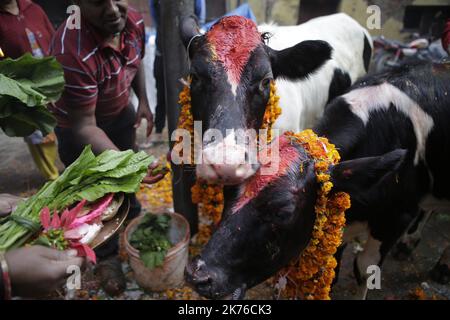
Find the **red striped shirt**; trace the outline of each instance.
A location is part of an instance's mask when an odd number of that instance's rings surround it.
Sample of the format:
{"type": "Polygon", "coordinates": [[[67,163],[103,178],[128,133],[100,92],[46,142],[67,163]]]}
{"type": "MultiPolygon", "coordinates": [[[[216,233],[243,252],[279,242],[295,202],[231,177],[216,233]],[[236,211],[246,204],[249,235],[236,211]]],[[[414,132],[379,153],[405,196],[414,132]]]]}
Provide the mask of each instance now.
{"type": "Polygon", "coordinates": [[[45,13],[40,6],[33,3],[29,0],[17,0],[19,11],[19,15],[14,15],[5,11],[0,10],[0,47],[3,51],[6,57],[15,59],[21,56],[27,52],[31,52],[37,56],[44,56],[48,55],[51,41],[54,31],[53,27],[45,13]]]}
{"type": "Polygon", "coordinates": [[[63,66],[66,81],[64,93],[53,110],[58,122],[58,126],[68,128],[70,124],[67,117],[67,109],[72,108],[95,108],[95,113],[98,124],[109,121],[119,114],[128,104],[130,88],[144,54],[145,42],[145,30],[143,18],[135,9],[129,7],[126,25],[121,34],[120,49],[116,50],[104,42],[96,30],[83,21],[80,29],[68,29],[66,22],[60,26],[55,35],[52,46],[52,53],[63,66]]]}

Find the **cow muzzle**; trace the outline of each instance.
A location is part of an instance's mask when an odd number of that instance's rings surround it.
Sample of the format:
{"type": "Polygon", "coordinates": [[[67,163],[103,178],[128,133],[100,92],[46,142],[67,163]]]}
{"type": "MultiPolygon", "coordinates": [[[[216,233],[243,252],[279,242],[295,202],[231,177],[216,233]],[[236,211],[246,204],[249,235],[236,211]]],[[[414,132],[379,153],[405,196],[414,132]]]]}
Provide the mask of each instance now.
{"type": "Polygon", "coordinates": [[[236,143],[234,138],[230,139],[227,137],[223,142],[207,144],[204,148],[202,154],[202,159],[201,163],[197,165],[196,173],[198,178],[206,181],[209,183],[217,183],[225,185],[235,185],[243,183],[247,179],[254,175],[261,165],[257,160],[257,155],[256,148],[252,148],[251,145],[244,145],[236,143]]]}
{"type": "Polygon", "coordinates": [[[217,269],[209,267],[206,264],[198,255],[187,266],[185,272],[185,276],[187,283],[191,285],[195,290],[196,292],[205,297],[212,299],[219,299],[223,298],[227,299],[240,300],[245,297],[246,290],[246,286],[245,284],[237,288],[228,288],[228,283],[224,274],[217,269]]]}

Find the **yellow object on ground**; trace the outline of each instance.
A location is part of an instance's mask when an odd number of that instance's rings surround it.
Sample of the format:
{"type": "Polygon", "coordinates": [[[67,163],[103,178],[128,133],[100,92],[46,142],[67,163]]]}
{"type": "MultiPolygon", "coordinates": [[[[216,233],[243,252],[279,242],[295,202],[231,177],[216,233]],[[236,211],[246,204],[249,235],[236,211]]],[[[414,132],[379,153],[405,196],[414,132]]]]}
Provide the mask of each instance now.
{"type": "Polygon", "coordinates": [[[57,157],[57,150],[56,141],[51,141],[49,142],[45,142],[41,144],[35,144],[27,143],[28,147],[36,165],[39,170],[44,177],[48,180],[55,180],[59,175],[58,169],[55,164],[57,157]]]}

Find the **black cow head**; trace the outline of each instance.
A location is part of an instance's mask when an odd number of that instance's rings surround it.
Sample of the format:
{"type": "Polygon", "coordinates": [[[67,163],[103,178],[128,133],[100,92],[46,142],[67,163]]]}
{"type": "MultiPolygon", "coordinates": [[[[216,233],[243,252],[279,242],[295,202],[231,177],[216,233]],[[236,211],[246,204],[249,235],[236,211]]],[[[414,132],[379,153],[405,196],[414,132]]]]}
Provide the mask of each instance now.
{"type": "MultiPolygon", "coordinates": [[[[226,202],[226,212],[218,228],[199,256],[190,263],[186,270],[186,279],[201,294],[209,298],[221,298],[231,294],[237,297],[253,286],[272,276],[279,270],[301,254],[302,250],[309,244],[315,219],[314,206],[316,202],[318,185],[316,181],[313,162],[301,147],[293,146],[282,137],[280,141],[280,166],[277,174],[269,177],[260,176],[258,172],[239,187],[239,191],[229,206],[226,202]]],[[[371,190],[397,172],[405,156],[405,150],[398,150],[379,157],[365,158],[342,162],[331,169],[334,187],[334,191],[348,191],[353,199],[361,198],[361,193],[371,190]]]]}
{"type": "Polygon", "coordinates": [[[197,23],[191,18],[183,19],[181,25],[181,35],[189,54],[190,66],[192,108],[194,120],[202,122],[202,134],[213,128],[220,134],[219,139],[214,135],[204,135],[203,141],[202,164],[197,165],[197,176],[211,182],[218,182],[229,185],[238,184],[254,174],[258,167],[258,163],[249,153],[256,145],[256,134],[261,127],[264,113],[269,98],[271,81],[279,77],[295,80],[302,79],[317,70],[331,57],[332,50],[328,43],[321,41],[304,41],[292,47],[279,51],[269,48],[265,43],[266,36],[259,33],[257,27],[251,20],[236,16],[222,18],[204,35],[199,35],[197,23]]]}

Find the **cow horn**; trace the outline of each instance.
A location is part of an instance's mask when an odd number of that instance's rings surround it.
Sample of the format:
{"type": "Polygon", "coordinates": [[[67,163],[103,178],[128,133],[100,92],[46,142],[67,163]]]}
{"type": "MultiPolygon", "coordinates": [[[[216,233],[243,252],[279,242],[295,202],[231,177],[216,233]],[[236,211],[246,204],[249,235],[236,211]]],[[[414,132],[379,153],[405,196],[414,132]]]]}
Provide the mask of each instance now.
{"type": "Polygon", "coordinates": [[[181,18],[180,23],[180,35],[183,42],[183,43],[187,49],[190,44],[192,39],[195,37],[200,35],[200,31],[197,17],[194,15],[189,15],[181,18]]]}

